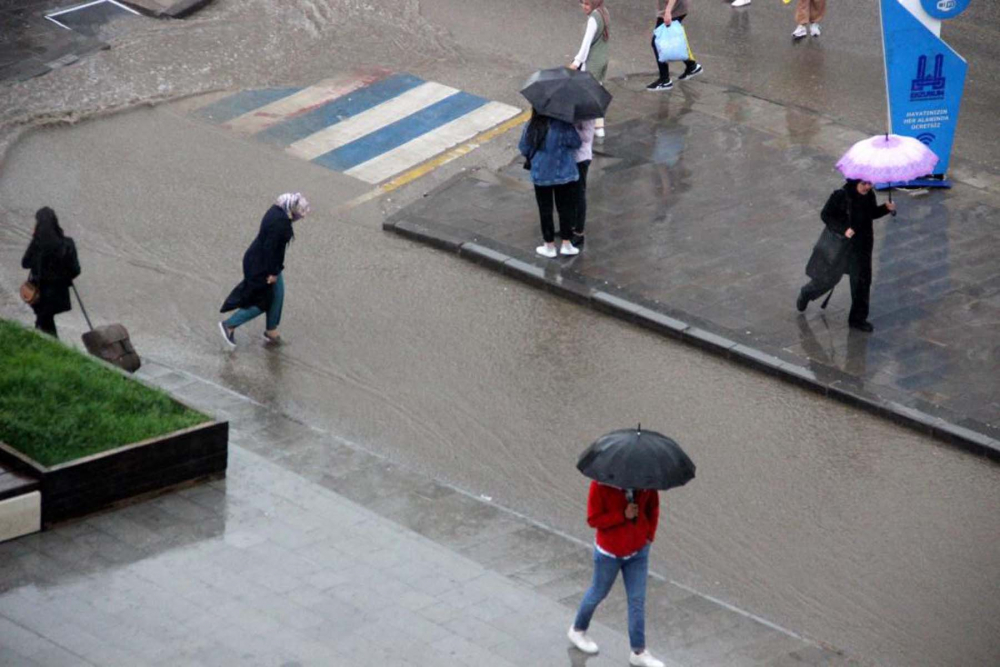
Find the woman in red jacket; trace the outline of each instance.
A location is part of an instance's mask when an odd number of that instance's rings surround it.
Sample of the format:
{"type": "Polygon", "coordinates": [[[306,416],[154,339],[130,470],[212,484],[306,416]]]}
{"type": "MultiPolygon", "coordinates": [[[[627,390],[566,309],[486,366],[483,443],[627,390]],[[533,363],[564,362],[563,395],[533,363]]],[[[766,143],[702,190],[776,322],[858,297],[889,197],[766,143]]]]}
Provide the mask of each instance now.
{"type": "Polygon", "coordinates": [[[642,490],[628,492],[593,481],[590,486],[587,517],[588,524],[596,530],[593,580],[581,603],[576,619],[568,634],[571,643],[586,654],[598,653],[598,645],[585,634],[596,607],[607,595],[621,570],[628,602],[628,626],[631,649],[629,664],[635,667],[664,667],[664,663],[654,657],[646,650],[644,612],[649,548],[655,537],[659,516],[659,499],[657,490],[642,490]]]}

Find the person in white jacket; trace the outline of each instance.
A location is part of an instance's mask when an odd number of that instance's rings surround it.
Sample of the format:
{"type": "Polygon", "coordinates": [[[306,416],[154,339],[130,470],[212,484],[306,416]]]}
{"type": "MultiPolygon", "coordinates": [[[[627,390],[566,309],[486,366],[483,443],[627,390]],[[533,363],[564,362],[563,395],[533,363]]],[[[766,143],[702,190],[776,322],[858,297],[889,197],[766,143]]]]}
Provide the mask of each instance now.
{"type": "MultiPolygon", "coordinates": [[[[608,70],[608,45],[610,33],[610,15],[604,4],[604,0],[581,0],[581,9],[588,17],[584,35],[579,52],[568,67],[588,72],[603,85],[608,70]]],[[[604,138],[604,118],[597,119],[595,131],[596,136],[604,138]]]]}

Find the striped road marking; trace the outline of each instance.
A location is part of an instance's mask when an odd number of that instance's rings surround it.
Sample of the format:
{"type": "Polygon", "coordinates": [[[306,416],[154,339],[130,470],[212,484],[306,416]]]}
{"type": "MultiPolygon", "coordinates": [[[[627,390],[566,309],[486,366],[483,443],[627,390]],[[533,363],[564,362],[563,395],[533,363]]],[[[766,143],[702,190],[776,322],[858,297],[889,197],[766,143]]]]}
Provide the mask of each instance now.
{"type": "Polygon", "coordinates": [[[307,88],[290,88],[244,91],[215,102],[194,112],[197,117],[216,123],[243,136],[250,136],[281,148],[292,155],[372,184],[411,180],[481,144],[491,129],[506,126],[516,117],[523,123],[521,109],[475,96],[439,83],[425,81],[412,75],[378,72],[327,79],[307,88]],[[478,142],[462,153],[455,148],[478,137],[478,142]]]}

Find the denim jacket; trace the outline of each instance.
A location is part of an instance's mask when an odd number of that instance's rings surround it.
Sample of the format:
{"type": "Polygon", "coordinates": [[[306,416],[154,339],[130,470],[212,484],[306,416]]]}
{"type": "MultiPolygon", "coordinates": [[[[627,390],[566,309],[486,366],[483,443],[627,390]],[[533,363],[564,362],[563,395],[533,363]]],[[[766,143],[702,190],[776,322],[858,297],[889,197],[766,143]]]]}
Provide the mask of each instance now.
{"type": "Polygon", "coordinates": [[[581,139],[574,126],[563,121],[551,119],[544,143],[532,156],[531,148],[527,143],[527,125],[524,130],[519,145],[519,149],[522,155],[531,160],[531,180],[535,186],[551,186],[565,184],[579,180],[579,174],[575,158],[575,152],[581,145],[581,139]]]}

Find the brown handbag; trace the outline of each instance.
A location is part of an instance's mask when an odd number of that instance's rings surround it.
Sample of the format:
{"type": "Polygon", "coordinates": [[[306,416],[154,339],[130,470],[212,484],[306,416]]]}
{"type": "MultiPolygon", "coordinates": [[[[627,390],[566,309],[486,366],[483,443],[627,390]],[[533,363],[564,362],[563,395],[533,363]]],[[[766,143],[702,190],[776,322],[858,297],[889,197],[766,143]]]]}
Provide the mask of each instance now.
{"type": "Polygon", "coordinates": [[[41,292],[38,284],[32,281],[30,274],[29,277],[20,287],[20,297],[27,305],[34,305],[39,301],[41,292]]]}

